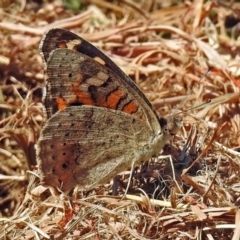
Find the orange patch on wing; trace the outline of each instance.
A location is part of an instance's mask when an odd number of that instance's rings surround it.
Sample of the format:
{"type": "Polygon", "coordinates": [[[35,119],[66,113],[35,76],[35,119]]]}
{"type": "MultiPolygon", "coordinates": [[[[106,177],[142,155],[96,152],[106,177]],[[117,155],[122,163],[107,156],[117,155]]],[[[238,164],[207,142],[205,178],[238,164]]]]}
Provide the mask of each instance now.
{"type": "Polygon", "coordinates": [[[58,44],[58,48],[67,48],[67,46],[65,42],[62,42],[58,44]]]}
{"type": "Polygon", "coordinates": [[[79,90],[79,84],[75,84],[74,86],[73,84],[73,92],[76,97],[75,100],[71,101],[71,103],[78,103],[84,105],[95,105],[93,99],[88,94],[84,92],[79,90]]]}
{"type": "Polygon", "coordinates": [[[117,106],[121,98],[122,98],[126,95],[125,94],[124,92],[120,90],[117,90],[113,92],[108,96],[107,100],[107,104],[109,108],[114,109],[116,110],[117,108],[117,106]]]}
{"type": "Polygon", "coordinates": [[[89,95],[84,92],[78,91],[76,94],[78,100],[80,101],[76,101],[84,105],[95,105],[93,100],[89,95]]]}
{"type": "Polygon", "coordinates": [[[127,113],[131,114],[137,112],[138,108],[138,106],[132,101],[130,102],[126,105],[124,106],[123,110],[126,114],[127,113]]]}
{"type": "Polygon", "coordinates": [[[67,103],[66,102],[63,98],[59,97],[57,99],[56,97],[56,102],[58,106],[58,110],[63,110],[67,107],[67,103]]]}

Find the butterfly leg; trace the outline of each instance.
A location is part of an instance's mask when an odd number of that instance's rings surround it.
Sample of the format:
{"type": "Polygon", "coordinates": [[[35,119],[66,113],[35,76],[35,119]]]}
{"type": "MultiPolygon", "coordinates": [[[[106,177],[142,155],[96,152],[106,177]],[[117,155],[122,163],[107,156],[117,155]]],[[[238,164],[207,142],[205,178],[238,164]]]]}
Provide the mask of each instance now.
{"type": "Polygon", "coordinates": [[[118,178],[116,175],[113,179],[112,194],[113,196],[117,196],[118,192],[118,186],[119,186],[118,182],[118,178]]]}
{"type": "Polygon", "coordinates": [[[127,187],[121,199],[124,199],[125,198],[130,186],[130,185],[133,175],[135,163],[135,161],[133,161],[131,167],[131,171],[127,186],[127,187]]]}

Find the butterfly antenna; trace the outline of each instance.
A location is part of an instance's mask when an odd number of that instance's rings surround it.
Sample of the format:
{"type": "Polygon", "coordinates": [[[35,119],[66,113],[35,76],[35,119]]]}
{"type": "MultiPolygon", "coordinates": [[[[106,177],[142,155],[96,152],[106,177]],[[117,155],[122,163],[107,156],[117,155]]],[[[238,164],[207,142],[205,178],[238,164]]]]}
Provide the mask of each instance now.
{"type": "MultiPolygon", "coordinates": [[[[178,106],[178,108],[177,107],[172,115],[174,115],[172,116],[177,115],[176,110],[179,109],[181,105],[182,106],[184,102],[189,96],[192,92],[195,86],[193,86],[193,87],[190,92],[190,93],[186,95],[186,97],[182,100],[178,106]]],[[[198,81],[197,83],[200,83],[212,69],[212,67],[208,67],[207,71],[204,73],[198,81]]],[[[184,111],[181,111],[181,113],[184,112],[188,112],[186,111],[192,110],[210,102],[212,101],[210,100],[209,100],[205,101],[206,102],[200,104],[200,105],[192,107],[184,111]]]]}
{"type": "Polygon", "coordinates": [[[191,110],[196,109],[202,106],[211,102],[211,99],[209,99],[200,104],[189,108],[181,112],[181,113],[185,113],[191,110]]]}

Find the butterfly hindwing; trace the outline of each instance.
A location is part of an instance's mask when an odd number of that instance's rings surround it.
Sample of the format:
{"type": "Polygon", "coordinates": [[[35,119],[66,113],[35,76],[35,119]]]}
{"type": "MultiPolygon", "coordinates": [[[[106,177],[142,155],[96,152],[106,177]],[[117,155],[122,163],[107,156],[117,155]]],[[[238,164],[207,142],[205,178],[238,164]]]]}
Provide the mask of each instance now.
{"type": "Polygon", "coordinates": [[[80,108],[77,106],[71,106],[55,114],[45,125],[38,143],[38,150],[37,155],[40,160],[40,169],[43,174],[42,179],[45,184],[60,188],[64,191],[71,190],[76,184],[85,189],[92,188],[99,184],[108,182],[120,172],[130,167],[133,160],[136,163],[149,159],[152,155],[157,153],[162,148],[160,135],[156,136],[152,135],[152,133],[143,122],[133,116],[120,111],[116,111],[92,106],[83,106],[80,108]]]}

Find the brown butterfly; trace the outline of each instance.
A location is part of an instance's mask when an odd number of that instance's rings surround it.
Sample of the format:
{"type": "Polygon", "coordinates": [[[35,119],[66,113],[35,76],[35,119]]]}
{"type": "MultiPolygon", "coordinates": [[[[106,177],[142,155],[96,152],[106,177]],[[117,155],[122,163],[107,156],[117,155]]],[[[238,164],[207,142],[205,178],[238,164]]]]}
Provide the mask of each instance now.
{"type": "Polygon", "coordinates": [[[64,191],[69,191],[77,184],[84,189],[89,189],[109,181],[120,172],[128,169],[131,165],[146,161],[159,152],[166,142],[176,133],[178,126],[174,124],[172,131],[166,131],[161,127],[159,118],[147,98],[129,77],[125,75],[115,63],[99,50],[88,42],[71,32],[61,29],[51,29],[43,38],[40,46],[46,65],[46,95],[43,101],[46,108],[47,120],[41,132],[37,147],[37,159],[41,170],[42,180],[44,184],[60,188],[64,191]]]}

